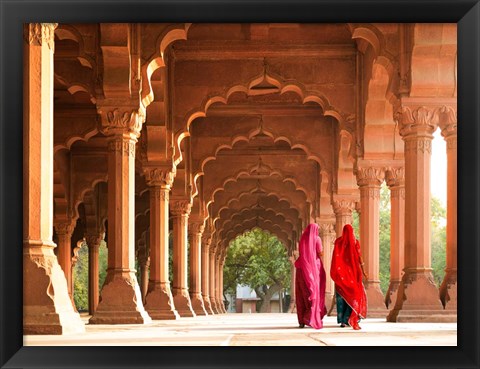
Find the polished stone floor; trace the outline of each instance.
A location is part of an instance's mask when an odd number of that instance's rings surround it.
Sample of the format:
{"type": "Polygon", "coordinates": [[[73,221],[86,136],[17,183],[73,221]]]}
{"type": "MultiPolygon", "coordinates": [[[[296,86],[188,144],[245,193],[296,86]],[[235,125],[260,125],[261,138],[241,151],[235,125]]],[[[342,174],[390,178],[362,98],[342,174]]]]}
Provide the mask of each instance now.
{"type": "MultiPolygon", "coordinates": [[[[388,323],[383,319],[367,319],[361,322],[362,331],[355,331],[350,328],[340,328],[336,322],[336,317],[324,317],[324,328],[320,330],[309,328],[299,329],[295,314],[222,314],[224,315],[202,316],[191,318],[184,318],[174,321],[156,321],[148,325],[86,325],[86,332],[82,334],[57,336],[24,336],[24,346],[92,346],[99,345],[106,346],[133,345],[146,346],[263,346],[414,346],[457,346],[457,323],[388,323]]],[[[89,316],[82,315],[82,319],[87,323],[89,316]]]]}

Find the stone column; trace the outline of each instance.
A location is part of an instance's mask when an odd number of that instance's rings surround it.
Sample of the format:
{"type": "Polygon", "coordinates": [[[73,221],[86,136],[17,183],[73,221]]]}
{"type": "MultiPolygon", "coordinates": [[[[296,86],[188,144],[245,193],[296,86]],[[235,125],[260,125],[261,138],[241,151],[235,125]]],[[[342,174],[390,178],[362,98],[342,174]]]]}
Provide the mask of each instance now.
{"type": "Polygon", "coordinates": [[[210,281],[210,272],[209,263],[210,259],[209,254],[209,250],[211,243],[211,239],[210,234],[203,234],[202,241],[202,250],[201,267],[202,275],[201,273],[202,279],[201,277],[202,285],[201,283],[202,296],[204,303],[205,308],[208,314],[214,314],[211,304],[210,297],[210,287],[209,289],[210,281]]]}
{"type": "Polygon", "coordinates": [[[215,257],[215,272],[216,276],[215,281],[215,296],[217,312],[222,315],[223,311],[222,306],[222,302],[220,286],[221,271],[220,266],[220,253],[218,252],[215,257]]]}
{"type": "Polygon", "coordinates": [[[333,201],[333,206],[336,219],[335,228],[337,238],[342,235],[343,227],[347,224],[352,224],[352,213],[355,208],[355,201],[348,199],[337,199],[333,201]]]}
{"type": "Polygon", "coordinates": [[[89,265],[88,276],[89,290],[88,288],[89,296],[89,312],[92,316],[97,308],[99,301],[99,250],[100,244],[103,239],[103,234],[87,234],[86,239],[89,251],[88,263],[89,265]]]}
{"type": "Polygon", "coordinates": [[[288,310],[289,313],[295,313],[296,311],[296,304],[295,297],[296,299],[295,292],[295,284],[296,270],[294,264],[296,257],[293,256],[289,258],[289,260],[291,264],[291,281],[290,294],[291,298],[288,310]]]}
{"type": "Polygon", "coordinates": [[[379,269],[380,254],[379,253],[379,227],[380,223],[379,216],[380,194],[380,186],[384,178],[384,170],[373,167],[367,167],[365,168],[358,168],[357,177],[357,181],[360,188],[360,200],[361,204],[360,221],[360,247],[365,271],[368,275],[368,279],[364,281],[368,304],[368,317],[384,317],[387,313],[383,294],[380,288],[379,269]]]}
{"type": "Polygon", "coordinates": [[[217,277],[216,268],[215,247],[212,245],[210,249],[210,255],[209,253],[210,260],[209,264],[210,270],[210,295],[209,293],[212,309],[215,315],[219,313],[217,305],[216,292],[216,281],[217,277]]]}
{"type": "Polygon", "coordinates": [[[400,123],[400,133],[405,143],[405,267],[394,308],[389,313],[387,320],[391,322],[416,321],[438,321],[444,319],[440,316],[443,310],[438,291],[433,278],[431,266],[430,221],[430,163],[432,134],[436,128],[434,109],[422,104],[418,105],[418,101],[411,99],[402,99],[402,106],[397,110],[396,118],[400,123]],[[413,106],[408,104],[414,102],[413,106]]]}
{"type": "Polygon", "coordinates": [[[170,286],[169,274],[169,191],[174,179],[174,172],[155,167],[145,169],[145,176],[147,184],[150,186],[150,274],[147,294],[145,298],[146,302],[145,307],[152,319],[178,319],[179,315],[175,308],[170,286]]]}
{"type": "Polygon", "coordinates": [[[181,317],[193,317],[197,315],[193,311],[189,294],[187,279],[187,247],[188,219],[191,209],[191,203],[187,200],[173,200],[171,209],[173,216],[173,235],[174,233],[173,243],[173,298],[176,309],[181,317]]]}
{"type": "Polygon", "coordinates": [[[222,256],[219,265],[219,290],[220,308],[222,312],[223,313],[227,313],[227,311],[225,307],[223,292],[223,283],[224,275],[223,271],[225,260],[223,254],[222,256]]]}
{"type": "Polygon", "coordinates": [[[108,141],[108,264],[107,275],[101,293],[101,298],[96,310],[89,322],[91,324],[141,324],[150,323],[151,319],[144,308],[138,283],[135,272],[135,241],[134,234],[135,226],[134,219],[135,145],[141,129],[143,120],[141,111],[125,101],[125,103],[119,102],[114,107],[102,103],[98,109],[101,116],[103,129],[108,141]]]}
{"type": "MultiPolygon", "coordinates": [[[[138,260],[140,271],[140,287],[142,299],[142,302],[145,304],[146,300],[146,296],[148,289],[149,281],[149,277],[150,259],[146,245],[146,241],[144,238],[140,238],[138,242],[138,260]]],[[[153,320],[152,314],[149,313],[150,316],[153,320]]],[[[146,305],[145,308],[148,312],[146,305]]]]}
{"type": "Polygon", "coordinates": [[[79,316],[74,310],[69,296],[65,275],[53,251],[56,246],[52,241],[53,219],[53,63],[55,23],[31,23],[24,25],[23,60],[23,185],[23,334],[59,334],[84,332],[84,325],[79,316]]]}
{"type": "Polygon", "coordinates": [[[440,298],[446,310],[454,311],[456,315],[457,307],[457,120],[455,115],[451,122],[442,130],[442,134],[446,141],[447,151],[447,213],[446,236],[446,273],[440,289],[440,298]]]}
{"type": "Polygon", "coordinates": [[[55,230],[57,234],[58,240],[58,248],[57,255],[58,261],[61,267],[64,272],[67,284],[68,293],[73,304],[73,291],[72,287],[73,283],[72,273],[72,254],[71,239],[74,227],[71,221],[55,224],[55,230]]]}
{"type": "Polygon", "coordinates": [[[386,181],[390,189],[391,209],[391,221],[390,244],[390,283],[385,298],[385,305],[390,309],[395,303],[401,279],[404,266],[405,222],[405,191],[404,168],[390,168],[386,173],[386,181]]]}
{"type": "Polygon", "coordinates": [[[323,257],[322,259],[326,274],[326,283],[325,304],[328,308],[331,306],[334,298],[335,292],[334,283],[330,276],[330,269],[334,243],[336,234],[334,224],[333,222],[319,222],[319,235],[322,241],[323,251],[323,257]]]}
{"type": "MultiPolygon", "coordinates": [[[[357,202],[352,198],[342,198],[340,197],[333,200],[333,207],[336,219],[335,225],[336,237],[342,236],[343,228],[346,224],[352,224],[352,213],[356,206],[357,202]]],[[[336,315],[336,300],[334,295],[330,306],[327,306],[328,316],[336,315]]]]}
{"type": "Polygon", "coordinates": [[[202,278],[201,243],[201,239],[204,229],[204,224],[192,223],[189,228],[190,240],[190,297],[193,310],[198,315],[207,315],[202,296],[201,282],[202,278]]]}

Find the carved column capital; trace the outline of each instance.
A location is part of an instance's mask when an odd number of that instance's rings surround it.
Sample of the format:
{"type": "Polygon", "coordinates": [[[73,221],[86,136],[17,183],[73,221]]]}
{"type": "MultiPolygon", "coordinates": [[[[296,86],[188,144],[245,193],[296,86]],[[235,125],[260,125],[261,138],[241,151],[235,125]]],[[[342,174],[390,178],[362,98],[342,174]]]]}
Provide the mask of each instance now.
{"type": "Polygon", "coordinates": [[[188,229],[188,233],[192,235],[195,234],[201,237],[205,229],[205,225],[202,223],[192,222],[194,223],[190,223],[188,229]]]}
{"type": "Polygon", "coordinates": [[[391,167],[386,169],[385,176],[386,182],[389,187],[391,187],[404,186],[405,182],[405,168],[403,167],[391,167]]]}
{"type": "Polygon", "coordinates": [[[54,224],[55,230],[58,236],[63,235],[71,236],[73,232],[75,227],[73,222],[65,221],[67,222],[59,222],[54,224]]]}
{"type": "Polygon", "coordinates": [[[343,214],[350,215],[355,208],[355,201],[354,201],[350,199],[337,199],[333,201],[333,205],[334,211],[336,215],[340,215],[343,214]]]}
{"type": "Polygon", "coordinates": [[[100,244],[104,237],[103,238],[103,234],[88,234],[85,236],[85,240],[89,249],[93,248],[97,248],[101,245],[100,244]]]}
{"type": "Polygon", "coordinates": [[[406,137],[412,135],[432,135],[436,128],[437,124],[437,116],[434,108],[426,106],[408,106],[398,105],[394,113],[394,118],[399,124],[399,132],[402,137],[406,137]]]}
{"type": "Polygon", "coordinates": [[[322,222],[320,223],[319,224],[319,234],[321,237],[325,235],[334,234],[335,234],[335,226],[333,222],[322,222]]]}
{"type": "Polygon", "coordinates": [[[209,251],[212,240],[212,237],[210,233],[206,232],[205,231],[202,235],[202,239],[201,240],[202,244],[202,248],[204,248],[207,252],[209,251]]]}
{"type": "Polygon", "coordinates": [[[101,131],[106,135],[130,134],[135,139],[139,137],[143,125],[144,117],[141,109],[137,109],[130,107],[121,108],[108,106],[101,106],[97,109],[101,117],[101,131]]]}
{"type": "Polygon", "coordinates": [[[191,211],[192,203],[188,200],[172,200],[170,203],[170,209],[173,215],[180,216],[185,215],[183,216],[189,215],[191,211]]]}
{"type": "Polygon", "coordinates": [[[168,170],[163,168],[153,167],[145,167],[144,170],[146,183],[150,186],[158,186],[170,188],[172,186],[175,176],[175,171],[168,170]]]}
{"type": "Polygon", "coordinates": [[[445,140],[447,145],[447,150],[456,149],[457,149],[457,130],[456,113],[455,115],[455,120],[453,120],[453,119],[443,126],[442,129],[441,133],[445,140]]]}
{"type": "Polygon", "coordinates": [[[365,186],[380,186],[385,176],[385,172],[384,172],[383,168],[371,167],[362,167],[357,169],[357,182],[360,187],[365,186]]]}
{"type": "Polygon", "coordinates": [[[49,48],[53,53],[54,49],[54,32],[59,23],[28,23],[24,28],[24,38],[25,42],[31,45],[40,46],[44,44],[48,45],[49,48]]]}

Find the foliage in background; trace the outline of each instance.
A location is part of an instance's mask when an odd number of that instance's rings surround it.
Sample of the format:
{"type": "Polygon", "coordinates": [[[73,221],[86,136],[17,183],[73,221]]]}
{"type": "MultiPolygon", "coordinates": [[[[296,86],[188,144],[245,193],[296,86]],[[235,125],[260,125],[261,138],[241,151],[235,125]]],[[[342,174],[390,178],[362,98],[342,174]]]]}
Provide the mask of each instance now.
{"type": "MultiPolygon", "coordinates": [[[[84,242],[78,253],[78,259],[73,270],[74,288],[74,302],[78,311],[88,311],[88,258],[89,254],[87,245],[84,242]]],[[[99,248],[99,290],[102,287],[106,276],[106,272],[108,261],[108,252],[105,241],[101,241],[99,248]]]]}
{"type": "Polygon", "coordinates": [[[291,272],[290,265],[285,247],[276,237],[257,228],[255,228],[232,241],[228,249],[224,270],[224,293],[235,295],[237,284],[248,286],[253,289],[261,300],[259,312],[269,312],[270,301],[274,294],[278,292],[282,289],[289,289],[290,285],[291,272]]]}

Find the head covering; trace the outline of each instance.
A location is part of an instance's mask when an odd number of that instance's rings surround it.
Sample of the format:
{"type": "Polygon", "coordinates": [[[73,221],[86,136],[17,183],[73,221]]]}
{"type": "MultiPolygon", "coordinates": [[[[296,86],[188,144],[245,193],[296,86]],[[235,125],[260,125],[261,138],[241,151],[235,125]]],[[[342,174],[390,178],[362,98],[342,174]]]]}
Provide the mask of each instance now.
{"type": "Polygon", "coordinates": [[[318,232],[319,226],[314,223],[307,225],[300,239],[299,246],[299,256],[295,263],[295,267],[301,270],[304,280],[309,292],[308,298],[311,302],[311,316],[309,325],[314,328],[318,329],[323,327],[322,319],[326,312],[325,305],[325,294],[326,280],[323,265],[318,255],[322,250],[322,244],[318,232]]]}
{"type": "Polygon", "coordinates": [[[342,236],[336,239],[333,252],[330,272],[332,280],[335,282],[335,289],[352,309],[352,313],[351,318],[356,325],[359,318],[366,318],[367,306],[366,295],[362,280],[362,271],[360,267],[360,244],[355,238],[351,224],[346,224],[343,229],[342,236]]]}

